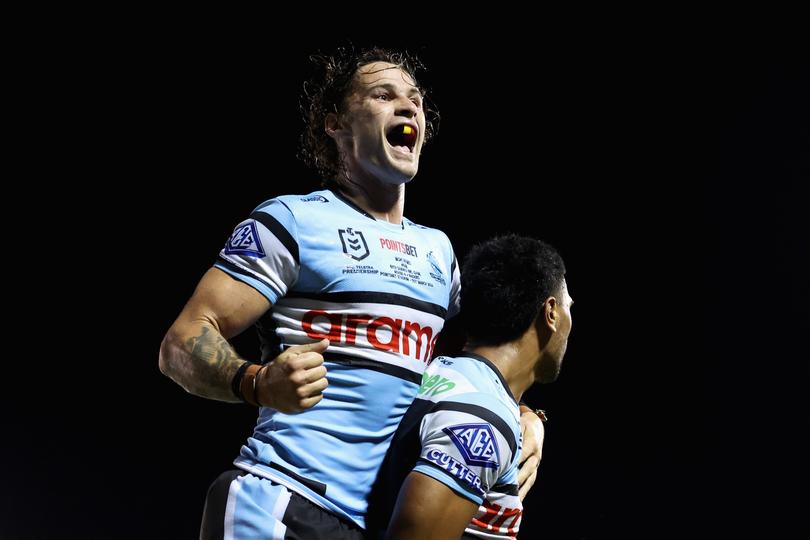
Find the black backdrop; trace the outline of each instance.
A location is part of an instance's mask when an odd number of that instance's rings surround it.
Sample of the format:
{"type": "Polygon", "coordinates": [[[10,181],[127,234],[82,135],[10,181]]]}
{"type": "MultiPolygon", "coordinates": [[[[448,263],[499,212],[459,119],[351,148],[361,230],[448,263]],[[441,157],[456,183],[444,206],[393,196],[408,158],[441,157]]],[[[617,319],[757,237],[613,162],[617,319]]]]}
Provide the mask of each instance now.
{"type": "MultiPolygon", "coordinates": [[[[746,471],[758,443],[726,444],[765,415],[751,406],[741,416],[733,398],[761,397],[769,391],[793,400],[795,384],[786,376],[762,390],[759,357],[742,360],[751,334],[770,334],[741,313],[781,296],[782,317],[804,324],[808,312],[798,298],[807,293],[799,188],[807,155],[807,66],[728,48],[708,55],[633,46],[600,46],[578,53],[560,46],[545,50],[475,42],[461,46],[406,42],[430,68],[422,77],[443,115],[438,137],[425,149],[418,177],[407,186],[406,216],[446,231],[461,258],[475,241],[505,231],[535,235],[555,245],[567,260],[569,289],[575,300],[574,327],[560,380],[529,391],[525,400],[550,412],[539,481],[526,502],[521,538],[582,539],[625,537],[661,538],[682,530],[695,538],[747,523],[731,517],[746,498],[737,490],[754,481],[746,471]],[[772,261],[788,262],[774,275],[772,261]]],[[[296,100],[308,68],[307,55],[334,42],[268,40],[120,45],[113,54],[91,54],[79,66],[93,84],[76,83],[74,91],[84,113],[72,110],[67,117],[93,134],[85,140],[69,140],[71,177],[64,192],[83,203],[70,208],[71,240],[63,256],[75,276],[47,329],[74,328],[66,338],[72,360],[54,363],[48,377],[61,397],[21,406],[14,420],[12,488],[5,492],[4,537],[195,538],[207,485],[231,462],[253,425],[255,410],[192,397],[158,372],[157,353],[161,338],[236,223],[267,197],[317,189],[317,178],[294,158],[300,126],[296,100]]],[[[764,340],[789,365],[801,355],[787,344],[764,340]]],[[[255,358],[256,340],[250,331],[235,341],[242,354],[255,358]]],[[[403,42],[379,39],[374,42],[399,48],[403,42]]],[[[786,457],[801,455],[791,440],[786,457]]]]}

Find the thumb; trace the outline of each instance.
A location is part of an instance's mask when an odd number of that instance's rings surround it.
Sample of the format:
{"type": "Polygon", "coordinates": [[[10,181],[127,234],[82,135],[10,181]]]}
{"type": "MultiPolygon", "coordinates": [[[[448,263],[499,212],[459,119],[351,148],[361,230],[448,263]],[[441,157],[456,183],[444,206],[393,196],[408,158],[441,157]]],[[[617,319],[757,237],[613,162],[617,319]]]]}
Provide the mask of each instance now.
{"type": "Polygon", "coordinates": [[[298,354],[308,352],[314,352],[321,353],[325,351],[328,347],[331,341],[325,338],[317,342],[302,345],[298,345],[292,346],[287,350],[298,354]]]}

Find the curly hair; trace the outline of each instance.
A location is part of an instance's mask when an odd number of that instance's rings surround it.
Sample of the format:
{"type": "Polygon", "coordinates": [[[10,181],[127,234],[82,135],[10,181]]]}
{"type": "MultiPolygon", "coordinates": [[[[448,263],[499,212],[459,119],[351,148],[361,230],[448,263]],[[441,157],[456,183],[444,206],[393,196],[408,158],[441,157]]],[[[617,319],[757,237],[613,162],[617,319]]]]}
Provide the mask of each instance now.
{"type": "Polygon", "coordinates": [[[336,143],[325,131],[325,118],[330,113],[343,113],[346,109],[346,99],[351,92],[354,75],[360,67],[375,62],[386,62],[396,65],[411,77],[423,96],[423,106],[426,118],[425,143],[438,131],[439,114],[435,107],[427,100],[426,91],[417,81],[416,73],[426,68],[417,57],[407,52],[396,52],[376,47],[359,51],[351,47],[340,47],[331,55],[319,53],[310,56],[310,60],[315,64],[316,72],[312,78],[305,83],[300,102],[300,109],[306,127],[301,136],[298,157],[318,172],[322,179],[322,183],[327,184],[338,177],[343,170],[342,160],[336,143]]]}
{"type": "Polygon", "coordinates": [[[462,267],[462,288],[460,316],[470,339],[480,345],[499,345],[518,339],[533,323],[547,298],[559,292],[566,270],[562,258],[553,247],[537,239],[511,234],[494,238],[473,247],[465,258],[462,267]]]}

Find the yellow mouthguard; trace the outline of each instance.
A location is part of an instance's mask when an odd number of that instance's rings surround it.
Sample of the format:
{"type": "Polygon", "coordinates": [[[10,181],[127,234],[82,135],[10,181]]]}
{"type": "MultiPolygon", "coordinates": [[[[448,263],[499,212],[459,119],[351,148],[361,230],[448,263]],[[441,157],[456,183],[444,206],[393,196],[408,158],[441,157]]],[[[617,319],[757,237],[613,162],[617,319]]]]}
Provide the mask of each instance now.
{"type": "Polygon", "coordinates": [[[409,126],[405,125],[404,127],[403,125],[403,134],[405,135],[409,135],[413,133],[413,128],[409,126]]]}

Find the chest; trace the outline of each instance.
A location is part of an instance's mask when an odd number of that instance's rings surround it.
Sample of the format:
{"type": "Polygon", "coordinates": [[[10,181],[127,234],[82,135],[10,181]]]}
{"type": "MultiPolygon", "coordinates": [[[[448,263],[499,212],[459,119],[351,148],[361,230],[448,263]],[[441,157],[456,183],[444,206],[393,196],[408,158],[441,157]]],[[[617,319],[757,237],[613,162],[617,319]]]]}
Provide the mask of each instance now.
{"type": "Polygon", "coordinates": [[[452,275],[452,253],[445,239],[419,227],[407,225],[403,228],[393,228],[360,215],[356,217],[335,216],[331,219],[312,220],[299,226],[300,269],[299,278],[294,288],[301,292],[333,293],[355,291],[371,291],[403,295],[442,305],[446,304],[452,275]]]}

